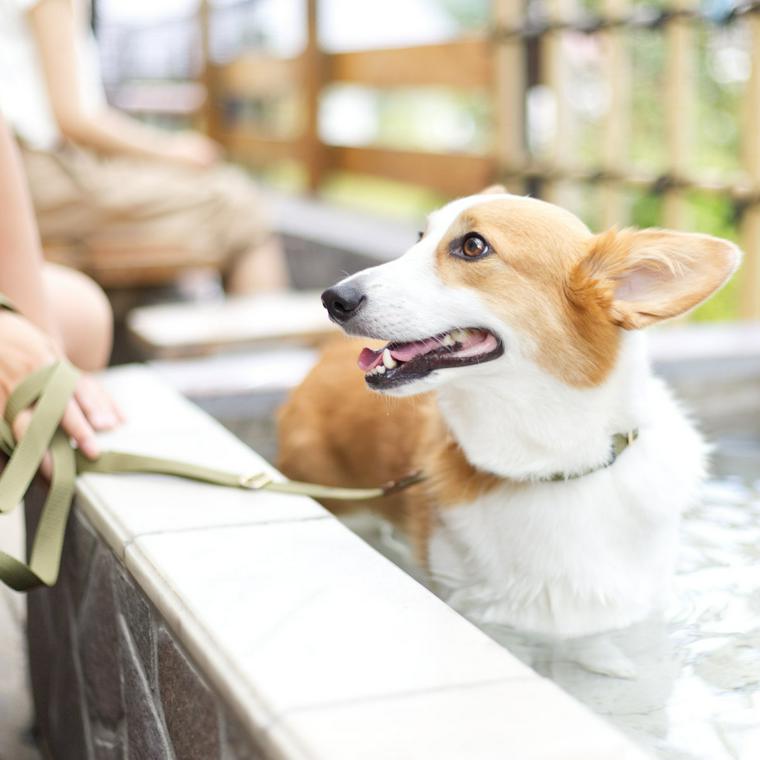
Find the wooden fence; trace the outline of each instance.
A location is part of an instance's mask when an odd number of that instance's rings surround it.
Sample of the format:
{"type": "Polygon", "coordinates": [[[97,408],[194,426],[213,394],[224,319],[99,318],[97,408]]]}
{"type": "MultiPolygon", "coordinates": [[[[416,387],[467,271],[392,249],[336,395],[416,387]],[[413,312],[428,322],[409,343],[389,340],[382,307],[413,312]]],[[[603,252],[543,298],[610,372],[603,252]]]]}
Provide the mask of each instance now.
{"type": "MultiPolygon", "coordinates": [[[[541,17],[526,13],[524,0],[492,0],[492,22],[487,33],[444,43],[406,48],[327,53],[319,48],[317,0],[306,0],[308,30],[306,47],[298,57],[284,60],[251,52],[224,66],[208,63],[204,69],[208,97],[205,114],[208,129],[238,160],[259,165],[285,159],[298,161],[307,169],[309,189],[317,190],[329,172],[341,171],[371,175],[428,186],[450,197],[474,192],[496,180],[503,180],[513,192],[527,191],[561,203],[567,187],[590,186],[599,188],[599,221],[605,225],[629,223],[626,196],[632,190],[662,196],[662,225],[680,229],[689,226],[688,195],[695,191],[722,196],[733,204],[746,254],[738,312],[744,318],[760,318],[760,2],[739,2],[718,19],[702,14],[698,0],[672,0],[663,8],[643,7],[628,0],[599,0],[597,16],[579,15],[577,0],[543,0],[541,17]],[[339,82],[383,89],[436,86],[489,92],[493,99],[492,148],[487,154],[437,153],[323,144],[318,131],[319,98],[325,87],[339,82]],[[744,93],[740,172],[704,175],[694,168],[692,145],[697,90],[696,35],[702,25],[729,24],[745,24],[750,38],[751,69],[744,93]],[[625,36],[639,29],[663,35],[665,54],[662,97],[664,162],[657,171],[645,171],[630,162],[632,67],[625,36]],[[569,104],[576,94],[563,84],[566,65],[563,43],[568,35],[595,35],[606,50],[604,72],[610,99],[602,127],[599,157],[592,164],[574,155],[570,139],[569,104]],[[230,116],[229,103],[292,93],[300,103],[302,129],[296,134],[262,133],[230,116]],[[549,149],[538,160],[530,149],[526,133],[526,94],[538,84],[552,89],[556,124],[549,149]]],[[[204,36],[208,49],[209,10],[203,2],[204,36]]]]}

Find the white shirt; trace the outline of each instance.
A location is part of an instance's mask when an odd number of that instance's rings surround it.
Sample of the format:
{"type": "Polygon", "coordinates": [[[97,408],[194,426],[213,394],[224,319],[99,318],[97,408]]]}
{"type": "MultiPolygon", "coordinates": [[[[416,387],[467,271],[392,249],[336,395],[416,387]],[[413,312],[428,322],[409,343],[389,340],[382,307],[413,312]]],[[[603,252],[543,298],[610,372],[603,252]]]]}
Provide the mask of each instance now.
{"type": "MultiPolygon", "coordinates": [[[[31,147],[44,150],[54,148],[62,138],[53,114],[35,40],[25,14],[41,0],[0,0],[0,111],[16,134],[31,147]]],[[[105,103],[95,41],[87,23],[87,7],[75,0],[79,33],[76,43],[81,95],[85,108],[96,110],[105,103]]]]}

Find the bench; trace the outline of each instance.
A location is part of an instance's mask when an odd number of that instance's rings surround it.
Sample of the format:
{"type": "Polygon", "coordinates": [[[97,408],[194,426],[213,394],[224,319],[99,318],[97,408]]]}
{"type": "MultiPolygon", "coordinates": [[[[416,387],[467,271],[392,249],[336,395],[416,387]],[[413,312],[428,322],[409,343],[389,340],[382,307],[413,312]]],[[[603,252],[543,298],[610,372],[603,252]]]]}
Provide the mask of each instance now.
{"type": "Polygon", "coordinates": [[[106,289],[119,289],[164,286],[175,282],[184,273],[201,269],[215,269],[214,262],[194,252],[145,242],[124,246],[92,247],[84,245],[66,244],[45,241],[44,254],[46,260],[76,269],[88,275],[106,289]]]}
{"type": "Polygon", "coordinates": [[[186,357],[211,354],[223,351],[240,350],[267,345],[299,344],[318,345],[338,332],[329,320],[320,300],[318,292],[289,292],[240,298],[230,298],[222,301],[167,304],[136,308],[127,317],[127,327],[131,336],[144,355],[154,358],[186,357]]]}

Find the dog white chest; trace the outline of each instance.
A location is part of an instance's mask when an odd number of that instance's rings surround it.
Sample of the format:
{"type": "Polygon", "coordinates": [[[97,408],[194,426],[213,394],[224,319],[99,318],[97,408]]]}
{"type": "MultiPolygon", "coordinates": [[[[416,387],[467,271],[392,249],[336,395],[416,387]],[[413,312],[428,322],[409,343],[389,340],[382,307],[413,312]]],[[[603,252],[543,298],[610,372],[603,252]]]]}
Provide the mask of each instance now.
{"type": "Polygon", "coordinates": [[[439,510],[437,525],[431,538],[429,558],[431,575],[443,597],[463,614],[477,622],[508,625],[523,630],[562,636],[578,636],[626,626],[649,615],[666,601],[677,549],[680,514],[694,496],[703,472],[701,439],[684,420],[679,429],[669,428],[671,446],[661,429],[643,430],[638,441],[623,453],[613,466],[573,481],[502,485],[469,504],[439,510]]]}

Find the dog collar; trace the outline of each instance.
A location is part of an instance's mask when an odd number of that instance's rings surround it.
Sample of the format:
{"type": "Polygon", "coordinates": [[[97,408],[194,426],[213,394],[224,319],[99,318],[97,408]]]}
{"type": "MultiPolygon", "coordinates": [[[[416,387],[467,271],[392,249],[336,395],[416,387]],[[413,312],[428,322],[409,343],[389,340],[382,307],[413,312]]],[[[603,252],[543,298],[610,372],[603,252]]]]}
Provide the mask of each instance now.
{"type": "Polygon", "coordinates": [[[639,429],[634,429],[626,433],[618,433],[614,434],[611,440],[611,451],[610,458],[603,464],[575,474],[558,473],[537,479],[541,481],[556,482],[561,481],[574,480],[594,473],[607,468],[614,464],[617,459],[625,449],[629,447],[639,436],[639,429]]]}

